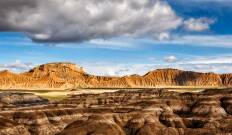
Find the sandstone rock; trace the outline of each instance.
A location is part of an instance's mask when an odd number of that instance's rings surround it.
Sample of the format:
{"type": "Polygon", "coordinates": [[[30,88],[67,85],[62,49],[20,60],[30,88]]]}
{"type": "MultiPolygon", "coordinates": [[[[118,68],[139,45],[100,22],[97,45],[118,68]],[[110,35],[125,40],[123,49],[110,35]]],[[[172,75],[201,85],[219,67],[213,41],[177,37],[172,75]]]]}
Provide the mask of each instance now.
{"type": "Polygon", "coordinates": [[[146,90],[129,91],[123,90],[111,93],[91,94],[71,95],[67,98],[63,100],[51,103],[47,102],[40,102],[40,104],[33,106],[29,104],[34,105],[34,101],[43,100],[35,96],[19,93],[2,93],[1,95],[16,97],[15,100],[5,100],[3,104],[0,108],[0,134],[6,135],[10,134],[15,135],[84,135],[90,134],[95,135],[103,134],[106,135],[177,135],[199,135],[208,134],[212,135],[221,134],[232,134],[232,124],[231,105],[232,89],[208,90],[197,93],[179,93],[173,92],[163,89],[148,89],[146,90]],[[16,105],[18,102],[30,105],[16,105]],[[23,98],[26,102],[21,102],[23,98]]]}
{"type": "Polygon", "coordinates": [[[48,63],[34,68],[27,72],[19,74],[15,74],[8,71],[4,71],[0,72],[0,88],[3,89],[65,89],[88,88],[153,88],[157,87],[178,86],[187,86],[210,87],[232,87],[232,74],[221,74],[223,75],[212,73],[200,73],[188,71],[184,71],[175,69],[160,69],[149,72],[142,76],[138,75],[134,75],[121,77],[110,77],[98,76],[90,75],[84,72],[83,68],[71,63],[48,63]]]}
{"type": "Polygon", "coordinates": [[[44,104],[48,103],[48,100],[46,99],[44,99],[31,93],[23,93],[7,92],[0,92],[0,104],[5,105],[5,106],[8,105],[13,105],[17,107],[18,106],[30,106],[44,104]]]}

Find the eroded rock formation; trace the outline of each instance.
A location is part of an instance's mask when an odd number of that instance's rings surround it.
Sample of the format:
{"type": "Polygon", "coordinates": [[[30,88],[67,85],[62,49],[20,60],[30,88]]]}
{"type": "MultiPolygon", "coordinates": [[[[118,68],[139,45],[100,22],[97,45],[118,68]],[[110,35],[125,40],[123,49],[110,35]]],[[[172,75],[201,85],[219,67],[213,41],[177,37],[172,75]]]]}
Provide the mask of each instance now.
{"type": "Polygon", "coordinates": [[[203,135],[208,134],[212,135],[221,134],[232,134],[232,89],[218,90],[208,90],[198,93],[181,93],[171,92],[164,89],[147,89],[149,90],[127,91],[123,91],[123,90],[112,93],[71,95],[67,98],[60,101],[49,103],[45,100],[39,97],[35,96],[31,99],[32,95],[12,93],[1,93],[0,95],[6,94],[4,95],[19,97],[17,98],[12,98],[12,101],[8,102],[5,101],[3,96],[0,96],[0,102],[5,104],[3,108],[1,105],[0,118],[0,134],[3,135],[65,135],[127,135],[203,135]],[[34,104],[34,100],[38,101],[36,105],[34,104]],[[28,105],[23,106],[22,102],[28,105]]]}
{"type": "Polygon", "coordinates": [[[96,76],[90,75],[84,72],[82,68],[70,63],[51,63],[49,64],[41,65],[27,72],[19,74],[15,74],[8,71],[4,71],[0,72],[0,89],[64,89],[87,88],[152,88],[172,86],[187,86],[210,87],[232,87],[232,74],[223,74],[223,75],[212,73],[200,73],[187,71],[183,71],[175,69],[160,69],[149,72],[143,76],[135,75],[120,77],[110,77],[96,76]]]}

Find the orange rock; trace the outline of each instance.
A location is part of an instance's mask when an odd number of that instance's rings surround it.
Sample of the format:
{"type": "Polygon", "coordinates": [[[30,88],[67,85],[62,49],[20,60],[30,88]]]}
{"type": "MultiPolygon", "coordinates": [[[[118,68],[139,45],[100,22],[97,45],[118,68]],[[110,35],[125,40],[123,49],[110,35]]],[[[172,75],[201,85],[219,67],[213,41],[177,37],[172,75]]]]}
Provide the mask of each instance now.
{"type": "Polygon", "coordinates": [[[8,71],[4,71],[0,72],[0,88],[3,89],[63,89],[86,88],[152,88],[157,87],[180,86],[187,86],[210,87],[232,87],[232,74],[221,74],[223,75],[212,73],[201,73],[188,71],[184,71],[175,69],[159,69],[149,72],[142,76],[138,75],[134,75],[121,77],[114,77],[98,76],[90,75],[84,72],[83,68],[71,63],[50,63],[41,65],[30,70],[30,71],[19,74],[15,74],[8,71]]]}

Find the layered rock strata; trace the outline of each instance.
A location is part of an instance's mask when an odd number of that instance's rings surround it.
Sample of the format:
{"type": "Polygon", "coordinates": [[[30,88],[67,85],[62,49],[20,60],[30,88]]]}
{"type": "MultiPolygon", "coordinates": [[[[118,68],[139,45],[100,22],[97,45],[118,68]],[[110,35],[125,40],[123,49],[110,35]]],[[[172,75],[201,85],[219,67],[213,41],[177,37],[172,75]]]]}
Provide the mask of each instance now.
{"type": "MultiPolygon", "coordinates": [[[[5,103],[4,107],[1,107],[0,116],[0,135],[77,135],[154,135],[203,135],[208,134],[212,135],[221,134],[232,134],[232,89],[218,90],[208,90],[198,93],[180,93],[172,92],[162,89],[148,89],[150,90],[128,91],[119,91],[111,93],[71,95],[66,99],[59,101],[50,103],[39,97],[35,96],[35,100],[31,101],[31,95],[15,94],[22,97],[22,99],[16,98],[15,102],[13,97],[11,101],[6,103],[0,95],[0,102],[5,103]],[[33,104],[36,99],[38,103],[37,105],[33,104]],[[22,103],[23,102],[28,105],[24,106],[20,103],[22,103]]],[[[13,94],[7,94],[11,96],[13,94]]]]}
{"type": "Polygon", "coordinates": [[[149,72],[142,76],[138,75],[134,75],[121,77],[110,77],[98,76],[90,75],[84,72],[82,68],[70,63],[48,63],[50,64],[41,65],[27,72],[19,74],[12,73],[8,71],[4,71],[0,72],[0,89],[55,89],[63,89],[90,88],[146,88],[169,87],[181,86],[200,87],[232,87],[232,74],[226,74],[204,73],[200,73],[188,71],[183,71],[175,69],[160,69],[149,72]]]}

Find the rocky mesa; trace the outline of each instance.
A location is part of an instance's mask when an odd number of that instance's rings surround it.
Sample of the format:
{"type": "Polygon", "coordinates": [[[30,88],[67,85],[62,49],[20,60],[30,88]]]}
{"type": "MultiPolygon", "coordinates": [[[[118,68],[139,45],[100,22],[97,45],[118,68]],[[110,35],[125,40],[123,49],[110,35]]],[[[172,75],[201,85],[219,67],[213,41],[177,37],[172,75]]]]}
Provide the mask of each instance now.
{"type": "Polygon", "coordinates": [[[120,77],[94,76],[84,72],[83,68],[71,63],[49,63],[47,64],[41,65],[34,68],[27,72],[16,74],[6,70],[0,72],[0,89],[64,89],[87,88],[155,88],[159,87],[180,86],[186,86],[209,87],[232,87],[232,74],[225,74],[205,73],[201,73],[189,71],[185,71],[174,69],[159,69],[149,72],[143,76],[135,75],[120,77]]]}

